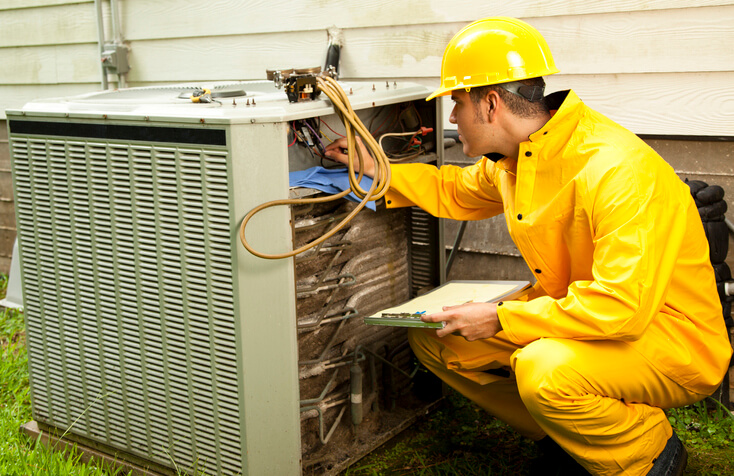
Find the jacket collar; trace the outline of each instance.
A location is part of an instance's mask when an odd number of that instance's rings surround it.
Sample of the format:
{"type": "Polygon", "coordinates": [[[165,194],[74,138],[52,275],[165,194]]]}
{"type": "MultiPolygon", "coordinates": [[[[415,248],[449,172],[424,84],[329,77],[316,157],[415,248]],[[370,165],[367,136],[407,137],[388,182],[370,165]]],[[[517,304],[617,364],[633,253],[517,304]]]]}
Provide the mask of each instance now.
{"type": "MultiPolygon", "coordinates": [[[[549,121],[540,129],[529,136],[529,141],[535,143],[542,145],[544,141],[555,138],[560,134],[569,137],[575,128],[578,121],[579,108],[584,106],[580,99],[573,90],[557,91],[551,94],[546,97],[550,109],[553,115],[549,121]]],[[[482,155],[493,162],[505,161],[506,157],[498,153],[491,153],[482,155]]]]}
{"type": "Polygon", "coordinates": [[[540,129],[529,136],[530,142],[541,143],[551,137],[548,136],[557,136],[558,134],[569,135],[578,121],[579,109],[583,104],[574,91],[570,90],[556,92],[546,97],[551,111],[557,110],[548,122],[540,129]]]}

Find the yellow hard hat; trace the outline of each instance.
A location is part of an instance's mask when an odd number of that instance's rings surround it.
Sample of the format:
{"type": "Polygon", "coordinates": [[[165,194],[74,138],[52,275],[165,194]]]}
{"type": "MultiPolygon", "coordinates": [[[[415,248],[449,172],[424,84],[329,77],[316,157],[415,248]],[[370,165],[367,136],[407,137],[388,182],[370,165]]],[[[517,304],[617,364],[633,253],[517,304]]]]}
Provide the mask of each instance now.
{"type": "Polygon", "coordinates": [[[427,100],[449,94],[454,90],[509,82],[553,74],[559,72],[555,65],[547,43],[537,30],[525,22],[513,18],[503,17],[493,17],[479,20],[467,25],[454,36],[445,49],[441,69],[441,85],[427,100]]]}

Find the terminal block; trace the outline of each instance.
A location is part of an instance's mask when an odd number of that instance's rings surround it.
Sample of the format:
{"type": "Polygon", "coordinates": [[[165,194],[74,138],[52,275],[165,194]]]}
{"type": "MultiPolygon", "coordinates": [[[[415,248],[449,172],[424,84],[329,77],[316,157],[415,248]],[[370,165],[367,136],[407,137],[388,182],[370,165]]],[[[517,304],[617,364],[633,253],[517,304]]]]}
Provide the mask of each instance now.
{"type": "Polygon", "coordinates": [[[290,102],[294,103],[297,102],[310,101],[316,99],[320,94],[317,83],[317,75],[313,74],[309,74],[305,75],[296,75],[290,76],[284,80],[286,94],[290,102]]]}

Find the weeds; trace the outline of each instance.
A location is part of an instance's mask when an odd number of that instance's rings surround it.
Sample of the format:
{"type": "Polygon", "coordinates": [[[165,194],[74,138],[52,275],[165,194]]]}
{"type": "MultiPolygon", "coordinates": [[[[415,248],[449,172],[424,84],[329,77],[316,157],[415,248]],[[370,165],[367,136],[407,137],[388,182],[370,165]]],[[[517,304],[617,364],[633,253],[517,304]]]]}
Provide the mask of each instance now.
{"type": "Polygon", "coordinates": [[[431,414],[418,424],[407,430],[396,439],[362,459],[344,472],[344,476],[391,475],[417,475],[432,476],[455,475],[517,475],[526,473],[535,454],[535,445],[529,440],[520,436],[503,423],[489,416],[482,410],[459,395],[452,393],[443,408],[431,414]]]}
{"type": "Polygon", "coordinates": [[[702,401],[685,408],[669,410],[668,419],[678,435],[685,441],[688,447],[700,450],[710,450],[726,448],[734,448],[734,416],[719,402],[710,397],[702,401]]]}
{"type": "MultiPolygon", "coordinates": [[[[527,474],[531,461],[536,455],[535,444],[520,436],[503,423],[491,417],[462,397],[452,392],[443,408],[407,430],[399,437],[373,452],[347,469],[342,476],[405,475],[419,474],[429,476],[460,475],[464,476],[481,475],[518,475],[527,474]]],[[[710,398],[702,402],[686,407],[667,411],[669,420],[689,451],[689,463],[685,475],[698,475],[727,476],[734,474],[734,416],[716,400],[710,398]]]]}
{"type": "Polygon", "coordinates": [[[734,416],[719,402],[710,397],[700,402],[683,408],[668,410],[668,418],[671,424],[689,451],[689,465],[685,475],[700,475],[725,476],[734,474],[734,416]]]}

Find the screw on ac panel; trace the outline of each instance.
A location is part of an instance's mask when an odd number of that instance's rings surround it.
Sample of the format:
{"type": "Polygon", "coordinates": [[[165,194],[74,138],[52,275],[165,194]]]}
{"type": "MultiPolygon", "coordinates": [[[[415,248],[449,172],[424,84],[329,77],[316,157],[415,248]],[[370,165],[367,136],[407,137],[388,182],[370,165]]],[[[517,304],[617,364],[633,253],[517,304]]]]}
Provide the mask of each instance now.
{"type": "Polygon", "coordinates": [[[145,116],[144,119],[145,121],[149,121],[149,119],[150,121],[149,116],[145,116]]]}
{"type": "Polygon", "coordinates": [[[249,97],[246,102],[246,106],[250,106],[250,104],[249,97]]]}
{"type": "Polygon", "coordinates": [[[237,106],[236,101],[233,97],[232,105],[235,107],[237,106]]]}
{"type": "Polygon", "coordinates": [[[374,83],[372,86],[372,90],[375,91],[376,90],[375,85],[374,83]]]}
{"type": "Polygon", "coordinates": [[[252,105],[254,106],[256,105],[255,98],[253,98],[252,101],[252,105]]]}
{"type": "Polygon", "coordinates": [[[397,85],[397,82],[394,82],[393,84],[393,88],[394,86],[396,89],[397,85]]]}
{"type": "Polygon", "coordinates": [[[200,123],[205,123],[205,119],[203,118],[201,118],[200,121],[200,123]]]}
{"type": "Polygon", "coordinates": [[[349,94],[352,95],[353,95],[353,90],[350,86],[349,94]]]}

